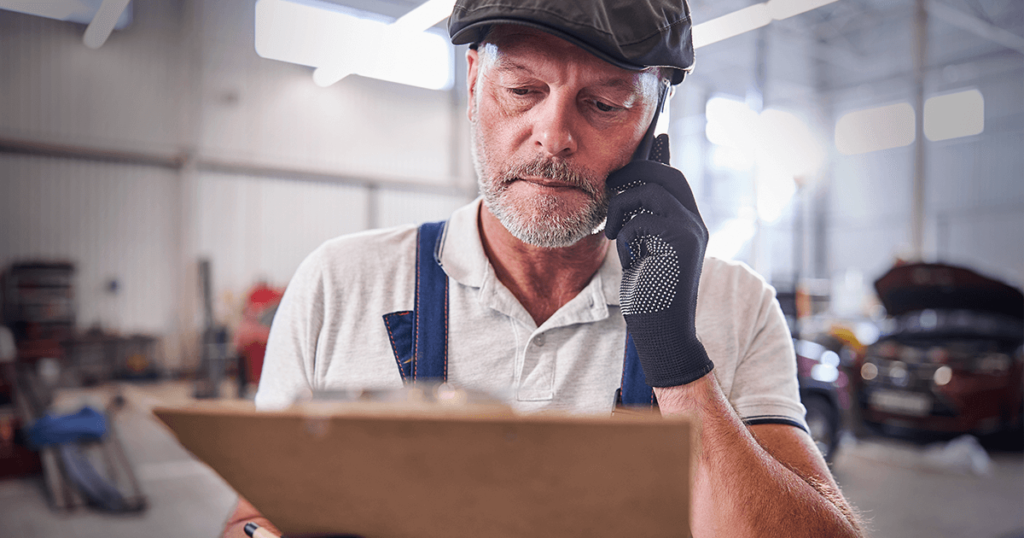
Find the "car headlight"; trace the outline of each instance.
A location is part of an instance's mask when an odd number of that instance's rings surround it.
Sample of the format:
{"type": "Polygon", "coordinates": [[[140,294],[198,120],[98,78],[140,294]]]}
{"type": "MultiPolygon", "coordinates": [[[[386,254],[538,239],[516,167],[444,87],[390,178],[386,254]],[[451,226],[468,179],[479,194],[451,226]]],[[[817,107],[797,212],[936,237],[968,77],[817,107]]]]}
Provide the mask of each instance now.
{"type": "Polygon", "coordinates": [[[861,377],[866,381],[871,381],[877,378],[878,374],[878,370],[877,366],[873,363],[869,362],[865,362],[862,366],[860,370],[861,377]]]}

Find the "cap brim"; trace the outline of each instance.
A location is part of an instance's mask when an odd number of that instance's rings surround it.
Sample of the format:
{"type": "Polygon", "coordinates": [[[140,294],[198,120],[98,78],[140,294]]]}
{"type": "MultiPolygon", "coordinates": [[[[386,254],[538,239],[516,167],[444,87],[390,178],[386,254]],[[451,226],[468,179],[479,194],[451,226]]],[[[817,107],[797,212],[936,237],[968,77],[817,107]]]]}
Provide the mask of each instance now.
{"type": "MultiPolygon", "coordinates": [[[[579,39],[572,35],[555,28],[532,21],[514,18],[490,18],[485,21],[476,22],[466,26],[451,36],[451,42],[456,45],[467,44],[473,44],[481,42],[487,33],[489,28],[497,24],[511,24],[529,27],[548,33],[582,48],[593,55],[615,66],[632,71],[642,71],[648,67],[625,62],[608,54],[584,41],[579,39]]],[[[679,84],[685,78],[685,72],[672,66],[657,66],[672,70],[672,84],[679,84]]]]}
{"type": "Polygon", "coordinates": [[[576,45],[597,57],[620,68],[635,71],[642,71],[646,67],[625,62],[611,56],[583,41],[569,34],[557,29],[531,21],[513,18],[490,18],[486,21],[473,23],[461,29],[455,34],[450,37],[453,44],[469,44],[481,42],[490,27],[499,24],[511,24],[529,27],[545,32],[576,45]]]}

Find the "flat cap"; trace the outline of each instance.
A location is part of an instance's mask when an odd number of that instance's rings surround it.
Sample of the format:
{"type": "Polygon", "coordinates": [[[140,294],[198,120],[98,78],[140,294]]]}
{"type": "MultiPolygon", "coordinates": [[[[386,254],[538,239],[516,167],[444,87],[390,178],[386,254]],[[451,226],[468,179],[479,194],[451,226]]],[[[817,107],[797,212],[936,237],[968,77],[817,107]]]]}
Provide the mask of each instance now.
{"type": "Polygon", "coordinates": [[[694,53],[692,44],[690,12],[685,0],[458,0],[449,19],[448,28],[453,44],[479,43],[493,24],[519,24],[542,30],[568,41],[612,64],[625,69],[638,70],[653,66],[673,68],[672,84],[678,84],[693,67],[694,53]]]}

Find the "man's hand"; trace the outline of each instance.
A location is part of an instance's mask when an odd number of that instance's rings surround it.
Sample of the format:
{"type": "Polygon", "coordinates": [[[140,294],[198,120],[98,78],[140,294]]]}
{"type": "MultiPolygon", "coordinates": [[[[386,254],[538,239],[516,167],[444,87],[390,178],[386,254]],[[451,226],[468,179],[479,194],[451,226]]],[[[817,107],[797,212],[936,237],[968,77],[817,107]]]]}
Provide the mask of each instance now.
{"type": "MultiPolygon", "coordinates": [[[[688,183],[680,171],[660,162],[647,160],[636,160],[609,175],[607,186],[612,195],[605,231],[607,238],[617,240],[617,249],[623,272],[620,294],[621,308],[642,365],[648,386],[663,387],[683,385],[701,378],[712,370],[713,364],[696,335],[695,320],[698,287],[708,235],[688,183]]],[[[652,153],[664,162],[668,162],[668,136],[662,135],[656,139],[652,153]]]]}
{"type": "Polygon", "coordinates": [[[262,515],[255,507],[244,498],[239,496],[237,505],[234,512],[225,523],[225,528],[223,534],[223,538],[248,538],[244,531],[245,524],[251,522],[255,523],[265,530],[273,534],[280,536],[282,533],[265,518],[262,515]]]}

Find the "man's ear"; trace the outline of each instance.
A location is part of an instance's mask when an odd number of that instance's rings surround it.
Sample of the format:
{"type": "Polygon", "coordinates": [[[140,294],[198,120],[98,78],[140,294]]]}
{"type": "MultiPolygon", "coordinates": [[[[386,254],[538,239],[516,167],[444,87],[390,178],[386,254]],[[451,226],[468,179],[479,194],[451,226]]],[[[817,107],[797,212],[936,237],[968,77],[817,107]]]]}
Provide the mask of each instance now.
{"type": "Polygon", "coordinates": [[[475,48],[471,48],[466,51],[467,69],[467,89],[468,93],[467,112],[467,116],[470,121],[473,121],[473,105],[475,96],[477,77],[480,64],[479,52],[475,48]]]}

